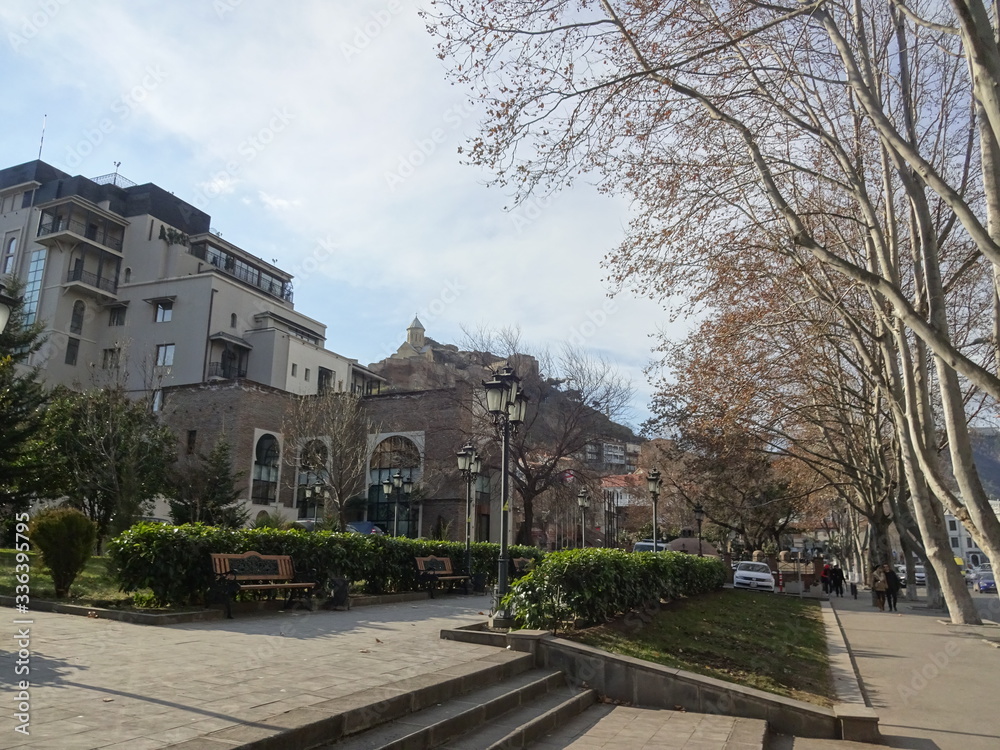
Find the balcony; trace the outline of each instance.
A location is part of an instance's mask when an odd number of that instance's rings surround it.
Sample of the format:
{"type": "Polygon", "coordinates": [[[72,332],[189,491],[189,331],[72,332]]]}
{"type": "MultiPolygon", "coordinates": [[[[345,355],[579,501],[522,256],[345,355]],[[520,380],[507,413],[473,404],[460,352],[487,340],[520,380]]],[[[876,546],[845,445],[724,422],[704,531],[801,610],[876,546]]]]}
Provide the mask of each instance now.
{"type": "Polygon", "coordinates": [[[247,374],[247,369],[245,365],[230,364],[219,362],[209,362],[208,378],[227,379],[232,379],[245,378],[247,374]]]}
{"type": "Polygon", "coordinates": [[[68,239],[74,242],[84,240],[121,254],[124,243],[120,234],[123,229],[119,226],[96,224],[63,217],[54,217],[44,214],[39,225],[37,240],[41,244],[62,239],[68,239]],[[117,229],[115,234],[108,230],[117,229]]]}
{"type": "Polygon", "coordinates": [[[117,283],[114,279],[105,277],[100,277],[96,274],[81,269],[75,268],[70,270],[67,276],[67,283],[81,285],[86,288],[92,290],[98,290],[105,294],[117,297],[117,283]]]}

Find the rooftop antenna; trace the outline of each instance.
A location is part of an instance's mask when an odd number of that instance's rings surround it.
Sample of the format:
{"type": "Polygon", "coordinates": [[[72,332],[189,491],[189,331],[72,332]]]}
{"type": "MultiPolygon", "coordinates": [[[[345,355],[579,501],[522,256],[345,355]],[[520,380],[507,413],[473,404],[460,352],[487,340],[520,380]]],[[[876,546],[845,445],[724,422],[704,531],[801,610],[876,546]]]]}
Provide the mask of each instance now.
{"type": "Polygon", "coordinates": [[[115,174],[116,178],[118,174],[118,168],[120,167],[121,163],[120,161],[114,161],[113,163],[115,167],[115,174]]]}
{"type": "Polygon", "coordinates": [[[40,143],[38,155],[38,160],[41,160],[42,150],[43,145],[44,141],[45,128],[46,124],[47,114],[43,114],[43,126],[42,124],[40,143]]]}

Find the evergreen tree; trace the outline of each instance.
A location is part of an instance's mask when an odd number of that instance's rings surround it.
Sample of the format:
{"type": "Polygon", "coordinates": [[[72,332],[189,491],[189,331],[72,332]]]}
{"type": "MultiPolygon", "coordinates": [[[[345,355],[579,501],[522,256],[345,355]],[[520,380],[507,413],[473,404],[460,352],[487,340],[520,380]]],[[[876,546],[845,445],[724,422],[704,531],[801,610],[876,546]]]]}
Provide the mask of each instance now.
{"type": "Polygon", "coordinates": [[[7,294],[15,299],[7,325],[0,335],[0,424],[4,425],[0,431],[0,517],[9,516],[24,509],[32,498],[42,493],[45,487],[46,470],[42,447],[40,440],[46,395],[34,368],[27,368],[24,364],[32,353],[38,350],[44,343],[40,324],[25,325],[24,300],[20,297],[24,285],[8,279],[7,294]]]}
{"type": "Polygon", "coordinates": [[[207,456],[199,455],[194,466],[189,461],[185,465],[177,464],[171,474],[173,496],[170,502],[172,517],[175,523],[201,522],[209,525],[236,528],[243,526],[248,518],[248,512],[238,501],[242,492],[239,484],[242,474],[232,470],[232,454],[230,442],[222,435],[207,456]]]}

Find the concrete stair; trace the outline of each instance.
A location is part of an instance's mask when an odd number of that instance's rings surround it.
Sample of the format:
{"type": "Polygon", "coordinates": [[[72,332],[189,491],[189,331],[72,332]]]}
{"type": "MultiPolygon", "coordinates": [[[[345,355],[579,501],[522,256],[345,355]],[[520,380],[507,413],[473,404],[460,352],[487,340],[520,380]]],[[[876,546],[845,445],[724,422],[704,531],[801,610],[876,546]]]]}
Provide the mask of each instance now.
{"type": "Polygon", "coordinates": [[[461,681],[451,679],[422,687],[426,697],[379,706],[379,710],[365,712],[368,722],[345,726],[345,736],[334,742],[318,746],[327,750],[429,750],[434,747],[452,750],[495,750],[526,747],[530,742],[553,730],[595,703],[597,696],[591,689],[570,689],[560,671],[532,668],[531,657],[525,654],[505,665],[508,675],[497,678],[496,670],[482,670],[481,675],[471,672],[461,681]]]}

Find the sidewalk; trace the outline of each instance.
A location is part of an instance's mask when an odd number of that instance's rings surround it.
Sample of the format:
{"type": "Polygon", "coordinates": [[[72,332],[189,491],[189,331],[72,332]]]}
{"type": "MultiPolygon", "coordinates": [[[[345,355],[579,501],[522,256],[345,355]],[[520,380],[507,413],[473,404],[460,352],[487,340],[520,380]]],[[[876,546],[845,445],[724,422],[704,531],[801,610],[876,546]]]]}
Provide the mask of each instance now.
{"type": "Polygon", "coordinates": [[[490,602],[487,596],[456,597],[356,608],[349,611],[293,611],[218,621],[159,627],[40,612],[21,617],[12,608],[0,610],[6,625],[0,657],[0,691],[5,708],[0,726],[0,748],[43,750],[90,750],[94,748],[153,750],[234,725],[254,722],[283,712],[495,654],[495,648],[440,640],[440,629],[483,621],[490,602]],[[16,653],[11,650],[18,627],[30,629],[30,737],[16,732],[12,709],[17,701],[16,653]],[[30,626],[12,624],[12,620],[32,619],[30,626]]]}
{"type": "MultiPolygon", "coordinates": [[[[928,610],[923,603],[924,588],[918,588],[918,601],[899,600],[898,613],[879,612],[870,605],[870,592],[860,591],[858,599],[831,598],[870,701],[880,716],[880,727],[886,746],[921,750],[997,750],[1000,746],[1000,713],[997,709],[1000,692],[1000,648],[984,642],[984,638],[1000,645],[1000,627],[987,625],[982,627],[946,625],[946,612],[928,610]]],[[[997,597],[972,594],[984,619],[1000,622],[1000,601],[997,597]]],[[[806,750],[808,743],[796,741],[795,750],[806,750]]]]}

